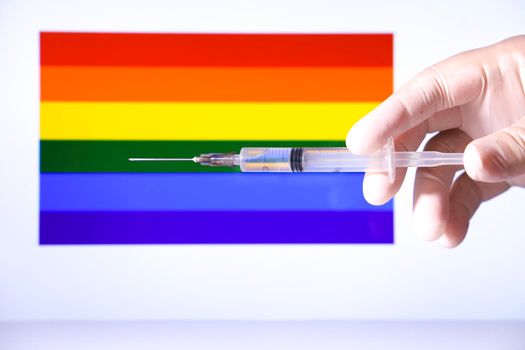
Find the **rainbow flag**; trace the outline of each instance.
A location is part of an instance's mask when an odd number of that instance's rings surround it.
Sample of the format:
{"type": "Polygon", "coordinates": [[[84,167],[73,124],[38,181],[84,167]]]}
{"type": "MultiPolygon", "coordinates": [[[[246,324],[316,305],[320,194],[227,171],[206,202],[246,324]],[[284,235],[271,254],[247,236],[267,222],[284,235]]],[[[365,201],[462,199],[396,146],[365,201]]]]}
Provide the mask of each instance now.
{"type": "Polygon", "coordinates": [[[236,243],[393,243],[393,204],[376,207],[367,204],[361,194],[362,174],[271,174],[241,173],[234,169],[204,167],[191,163],[131,163],[128,157],[191,157],[200,153],[235,151],[247,146],[342,146],[348,129],[392,92],[393,37],[389,34],[156,34],[43,32],[41,38],[40,244],[157,244],[236,243]]]}

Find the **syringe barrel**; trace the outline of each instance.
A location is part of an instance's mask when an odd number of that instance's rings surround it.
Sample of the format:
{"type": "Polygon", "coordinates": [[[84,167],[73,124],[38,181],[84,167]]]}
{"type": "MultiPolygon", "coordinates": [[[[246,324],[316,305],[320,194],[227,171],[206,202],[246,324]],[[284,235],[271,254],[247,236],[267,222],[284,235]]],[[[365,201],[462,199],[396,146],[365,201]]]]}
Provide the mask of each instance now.
{"type": "Polygon", "coordinates": [[[255,148],[249,147],[247,148],[242,148],[239,155],[239,164],[241,171],[246,172],[293,172],[290,161],[291,159],[292,148],[255,148]]]}
{"type": "Polygon", "coordinates": [[[369,156],[362,156],[354,154],[344,147],[326,148],[242,148],[239,157],[239,163],[240,167],[243,172],[366,172],[386,172],[393,176],[394,172],[392,165],[392,154],[393,146],[389,144],[379,151],[369,156]]]}
{"type": "Polygon", "coordinates": [[[388,167],[388,162],[384,154],[380,152],[375,153],[370,156],[363,156],[354,154],[346,148],[304,148],[302,156],[303,172],[363,172],[367,171],[374,172],[380,172],[387,171],[388,167]]]}

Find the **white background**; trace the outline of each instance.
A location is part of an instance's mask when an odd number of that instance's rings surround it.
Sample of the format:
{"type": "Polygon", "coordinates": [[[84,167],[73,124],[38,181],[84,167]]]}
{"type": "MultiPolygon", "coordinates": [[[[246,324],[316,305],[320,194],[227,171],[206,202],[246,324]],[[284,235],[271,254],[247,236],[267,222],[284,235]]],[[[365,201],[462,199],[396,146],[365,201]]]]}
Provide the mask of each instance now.
{"type": "Polygon", "coordinates": [[[194,1],[12,1],[0,0],[0,320],[83,319],[87,320],[148,319],[475,319],[525,319],[525,225],[524,221],[525,195],[522,190],[513,190],[483,206],[476,215],[466,241],[458,249],[448,250],[418,240],[410,229],[411,185],[406,185],[396,199],[396,244],[391,246],[346,245],[338,246],[260,246],[38,246],[39,31],[226,32],[393,32],[395,36],[395,81],[398,86],[425,67],[454,53],[495,42],[512,35],[525,33],[525,4],[521,1],[357,1],[194,1]]]}

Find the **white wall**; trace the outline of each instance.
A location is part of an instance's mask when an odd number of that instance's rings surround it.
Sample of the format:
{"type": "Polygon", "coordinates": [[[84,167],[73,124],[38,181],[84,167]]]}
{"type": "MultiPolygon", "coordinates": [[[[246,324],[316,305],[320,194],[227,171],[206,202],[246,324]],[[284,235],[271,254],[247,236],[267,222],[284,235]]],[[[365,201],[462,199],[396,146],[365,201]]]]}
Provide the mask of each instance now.
{"type": "Polygon", "coordinates": [[[207,1],[2,1],[0,6],[0,320],[39,319],[147,319],[192,318],[305,319],[317,318],[458,319],[525,319],[525,263],[524,194],[522,190],[513,190],[483,206],[474,219],[469,236],[462,246],[454,250],[445,250],[433,244],[421,242],[412,234],[410,225],[411,187],[406,185],[396,199],[396,243],[392,246],[71,246],[38,246],[38,154],[39,124],[38,32],[42,30],[180,32],[395,32],[395,79],[398,86],[427,65],[460,51],[488,44],[525,31],[525,4],[521,1],[336,1],[323,0],[207,1]]]}

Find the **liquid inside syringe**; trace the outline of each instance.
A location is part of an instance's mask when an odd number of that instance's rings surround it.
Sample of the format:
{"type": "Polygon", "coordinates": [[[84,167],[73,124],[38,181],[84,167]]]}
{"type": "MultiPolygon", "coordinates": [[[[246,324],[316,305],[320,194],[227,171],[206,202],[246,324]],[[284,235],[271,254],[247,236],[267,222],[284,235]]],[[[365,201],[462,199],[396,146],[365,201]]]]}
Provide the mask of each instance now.
{"type": "Polygon", "coordinates": [[[371,155],[365,156],[354,154],[344,147],[326,148],[299,147],[287,148],[242,148],[239,153],[213,153],[203,154],[190,158],[129,158],[130,161],[191,161],[206,166],[225,166],[232,167],[239,166],[242,172],[381,172],[388,173],[391,181],[395,180],[395,169],[399,167],[431,167],[452,165],[457,166],[463,166],[463,153],[419,152],[395,152],[391,139],[386,146],[371,155]]]}

